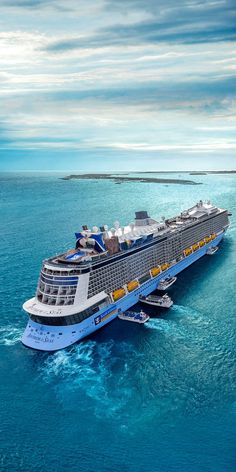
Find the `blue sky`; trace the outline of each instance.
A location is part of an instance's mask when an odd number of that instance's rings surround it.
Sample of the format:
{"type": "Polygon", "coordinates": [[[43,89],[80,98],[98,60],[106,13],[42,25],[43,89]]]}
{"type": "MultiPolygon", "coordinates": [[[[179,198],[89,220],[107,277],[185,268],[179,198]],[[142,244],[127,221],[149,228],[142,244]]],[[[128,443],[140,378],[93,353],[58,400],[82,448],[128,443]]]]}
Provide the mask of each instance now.
{"type": "Polygon", "coordinates": [[[235,93],[236,89],[236,14],[235,1],[227,0],[86,0],[2,0],[0,8],[0,93],[1,97],[0,118],[0,170],[21,170],[102,171],[137,170],[235,169],[236,135],[235,93]]]}

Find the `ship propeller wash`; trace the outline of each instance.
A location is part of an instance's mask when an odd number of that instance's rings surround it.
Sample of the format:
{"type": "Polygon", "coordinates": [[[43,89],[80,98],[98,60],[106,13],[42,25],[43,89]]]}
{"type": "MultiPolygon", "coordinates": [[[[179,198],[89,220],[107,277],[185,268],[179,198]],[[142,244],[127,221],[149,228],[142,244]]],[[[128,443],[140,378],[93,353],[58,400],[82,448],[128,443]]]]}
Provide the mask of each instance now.
{"type": "Polygon", "coordinates": [[[191,208],[172,218],[164,219],[159,222],[151,218],[146,211],[136,212],[135,222],[122,228],[117,221],[111,229],[106,226],[94,227],[90,230],[87,226],[83,226],[81,231],[76,233],[76,243],[74,249],[62,254],[44,260],[41,271],[35,297],[25,302],[23,307],[30,317],[22,338],[23,345],[40,350],[52,351],[67,347],[96,331],[136,304],[142,296],[146,297],[166,282],[175,279],[176,275],[213,249],[217,247],[229,226],[228,211],[216,207],[209,202],[200,201],[191,208]]]}

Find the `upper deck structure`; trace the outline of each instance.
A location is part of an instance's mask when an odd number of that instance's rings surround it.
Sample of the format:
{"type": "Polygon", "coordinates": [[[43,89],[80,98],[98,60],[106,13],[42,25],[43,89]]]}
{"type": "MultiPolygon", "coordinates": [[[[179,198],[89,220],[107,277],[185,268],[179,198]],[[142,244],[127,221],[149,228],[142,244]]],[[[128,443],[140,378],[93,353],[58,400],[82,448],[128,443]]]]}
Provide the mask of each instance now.
{"type": "Polygon", "coordinates": [[[91,230],[87,226],[83,226],[82,232],[75,233],[76,239],[76,248],[69,251],[49,259],[50,263],[58,265],[63,264],[63,266],[68,265],[68,267],[75,266],[82,269],[98,263],[100,260],[111,260],[118,254],[126,253],[131,253],[134,249],[148,245],[153,242],[183,231],[214,216],[219,215],[227,211],[214,206],[210,201],[204,202],[200,200],[197,204],[175,217],[167,219],[162,217],[161,222],[151,218],[146,211],[136,211],[134,223],[122,227],[117,220],[113,228],[109,229],[106,225],[99,228],[94,226],[91,230]]]}

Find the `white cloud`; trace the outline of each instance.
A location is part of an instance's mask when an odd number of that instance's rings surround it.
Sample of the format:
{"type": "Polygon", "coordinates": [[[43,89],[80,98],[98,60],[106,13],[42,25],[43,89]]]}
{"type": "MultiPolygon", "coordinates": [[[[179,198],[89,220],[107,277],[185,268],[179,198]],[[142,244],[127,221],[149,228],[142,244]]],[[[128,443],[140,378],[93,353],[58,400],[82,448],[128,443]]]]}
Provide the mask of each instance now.
{"type": "Polygon", "coordinates": [[[114,143],[107,146],[117,149],[120,149],[132,151],[148,151],[146,152],[155,151],[188,151],[203,152],[225,150],[232,150],[236,149],[236,142],[228,143],[230,142],[218,142],[213,143],[209,143],[183,144],[175,144],[171,145],[167,144],[158,145],[154,145],[146,143],[114,143]]]}

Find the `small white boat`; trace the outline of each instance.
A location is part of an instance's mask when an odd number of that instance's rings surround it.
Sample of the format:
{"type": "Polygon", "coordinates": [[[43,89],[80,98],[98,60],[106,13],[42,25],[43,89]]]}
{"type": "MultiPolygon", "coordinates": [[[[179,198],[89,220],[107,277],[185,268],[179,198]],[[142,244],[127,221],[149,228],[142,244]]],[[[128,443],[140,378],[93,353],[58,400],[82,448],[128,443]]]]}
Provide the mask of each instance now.
{"type": "Polygon", "coordinates": [[[206,253],[207,255],[211,255],[215,254],[218,250],[218,247],[216,246],[214,247],[212,247],[208,248],[207,252],[206,253]]]}
{"type": "Polygon", "coordinates": [[[162,296],[152,295],[146,296],[140,296],[139,299],[140,302],[145,303],[149,305],[156,306],[164,308],[170,308],[173,304],[173,302],[171,298],[166,294],[162,296]]]}
{"type": "Polygon", "coordinates": [[[162,279],[157,287],[158,290],[165,290],[169,288],[172,284],[174,284],[177,279],[177,277],[169,277],[165,279],[162,279]]]}
{"type": "Polygon", "coordinates": [[[122,320],[135,322],[141,324],[142,324],[148,321],[150,318],[146,313],[141,310],[138,314],[138,312],[127,311],[118,315],[118,318],[122,320]]]}

